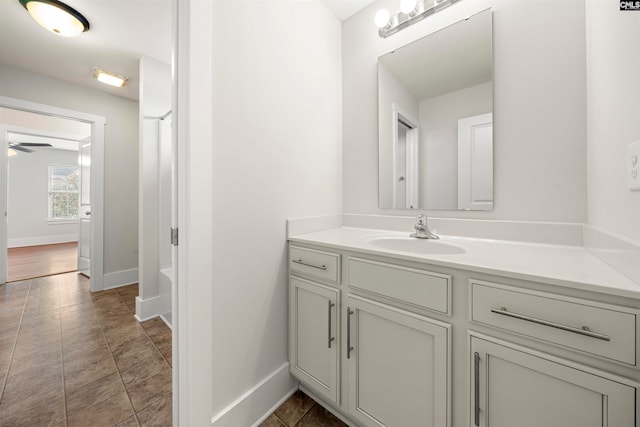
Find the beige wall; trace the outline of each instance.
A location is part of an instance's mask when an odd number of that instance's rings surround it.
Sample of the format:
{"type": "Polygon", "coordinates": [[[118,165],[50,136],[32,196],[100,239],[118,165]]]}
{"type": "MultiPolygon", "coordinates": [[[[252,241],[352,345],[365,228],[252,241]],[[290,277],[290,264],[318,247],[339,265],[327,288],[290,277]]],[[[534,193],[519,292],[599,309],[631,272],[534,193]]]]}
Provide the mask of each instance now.
{"type": "Polygon", "coordinates": [[[137,268],[138,175],[138,103],[99,91],[46,77],[0,64],[0,95],[58,107],[105,117],[106,121],[104,145],[105,149],[104,242],[104,274],[137,268]]]}

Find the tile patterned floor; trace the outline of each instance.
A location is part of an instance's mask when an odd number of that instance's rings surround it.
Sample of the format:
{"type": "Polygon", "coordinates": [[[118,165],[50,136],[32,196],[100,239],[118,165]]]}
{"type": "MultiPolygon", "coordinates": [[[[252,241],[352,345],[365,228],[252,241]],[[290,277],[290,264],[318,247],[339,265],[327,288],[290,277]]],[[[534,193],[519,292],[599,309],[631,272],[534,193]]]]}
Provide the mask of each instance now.
{"type": "Polygon", "coordinates": [[[159,318],[139,324],[133,316],[138,288],[134,285],[92,294],[89,290],[89,280],[76,273],[69,273],[7,284],[0,286],[0,426],[69,426],[171,426],[171,331],[159,318]]]}
{"type": "Polygon", "coordinates": [[[344,423],[300,390],[298,390],[259,426],[262,427],[347,427],[344,423]]]}

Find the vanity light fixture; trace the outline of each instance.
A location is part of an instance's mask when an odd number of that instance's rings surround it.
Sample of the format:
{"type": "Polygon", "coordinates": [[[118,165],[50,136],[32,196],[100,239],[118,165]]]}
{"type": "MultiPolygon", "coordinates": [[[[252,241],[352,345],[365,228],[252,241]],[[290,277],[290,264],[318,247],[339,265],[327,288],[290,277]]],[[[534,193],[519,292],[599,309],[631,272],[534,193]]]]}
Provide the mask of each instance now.
{"type": "Polygon", "coordinates": [[[11,157],[17,155],[17,151],[11,148],[8,148],[7,153],[8,156],[11,157]]]}
{"type": "Polygon", "coordinates": [[[78,35],[89,30],[90,25],[87,19],[79,12],[61,1],[55,0],[18,0],[36,22],[43,27],[52,32],[61,36],[70,37],[78,35]]]}
{"type": "Polygon", "coordinates": [[[400,5],[400,12],[393,16],[385,9],[380,9],[375,16],[375,22],[379,29],[378,33],[380,37],[385,38],[417,22],[450,6],[461,0],[401,0],[400,5]]]}
{"type": "Polygon", "coordinates": [[[93,76],[99,81],[106,84],[116,87],[124,87],[128,80],[128,78],[119,74],[104,70],[96,67],[93,72],[93,76]]]}

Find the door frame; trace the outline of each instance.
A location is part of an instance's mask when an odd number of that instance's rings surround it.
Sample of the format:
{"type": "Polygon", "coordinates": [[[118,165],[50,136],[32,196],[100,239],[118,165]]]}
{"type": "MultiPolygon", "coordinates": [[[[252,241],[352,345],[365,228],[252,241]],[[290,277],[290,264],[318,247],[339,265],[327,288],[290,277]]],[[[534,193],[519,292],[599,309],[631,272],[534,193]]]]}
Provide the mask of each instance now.
{"type": "Polygon", "coordinates": [[[392,142],[393,148],[392,152],[393,156],[393,171],[392,169],[393,184],[392,188],[393,192],[393,208],[407,209],[407,206],[397,206],[396,200],[397,192],[396,184],[397,174],[397,153],[399,121],[401,121],[410,129],[406,134],[412,133],[411,142],[407,138],[406,145],[407,147],[405,156],[407,160],[406,181],[406,204],[415,203],[415,209],[419,208],[419,202],[418,198],[419,190],[419,133],[420,125],[419,120],[415,119],[410,113],[397,103],[392,102],[392,142]]]}
{"type": "MultiPolygon", "coordinates": [[[[104,128],[106,121],[104,117],[4,96],[0,96],[0,107],[13,109],[50,116],[80,121],[91,125],[91,179],[90,186],[92,206],[92,219],[90,236],[91,240],[91,274],[90,287],[92,292],[103,290],[104,284],[103,251],[104,227],[104,128]]],[[[8,170],[7,145],[6,141],[3,137],[0,148],[0,177],[3,177],[0,186],[0,214],[7,211],[7,174],[8,170]]],[[[0,222],[0,283],[6,283],[7,249],[7,221],[6,216],[0,222]]]]}

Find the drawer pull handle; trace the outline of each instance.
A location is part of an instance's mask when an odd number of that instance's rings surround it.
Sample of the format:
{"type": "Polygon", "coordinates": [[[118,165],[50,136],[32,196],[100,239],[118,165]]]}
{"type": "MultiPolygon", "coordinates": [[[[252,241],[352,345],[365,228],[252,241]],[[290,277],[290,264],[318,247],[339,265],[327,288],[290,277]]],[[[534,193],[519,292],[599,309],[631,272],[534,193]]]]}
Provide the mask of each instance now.
{"type": "Polygon", "coordinates": [[[329,299],[328,304],[328,348],[331,349],[332,341],[334,341],[336,337],[332,337],[332,308],[336,305],[330,301],[329,299]]]}
{"type": "Polygon", "coordinates": [[[510,317],[534,323],[555,328],[566,331],[605,341],[609,341],[611,340],[609,336],[591,331],[586,325],[579,328],[545,320],[509,311],[504,306],[499,309],[492,308],[491,311],[493,313],[510,317]]]}
{"type": "Polygon", "coordinates": [[[480,375],[479,371],[480,367],[480,356],[478,352],[475,352],[474,355],[474,426],[479,427],[480,425],[480,395],[479,397],[480,387],[479,383],[480,381],[480,375]]]}
{"type": "Polygon", "coordinates": [[[292,260],[292,262],[306,266],[322,270],[327,270],[327,269],[326,265],[318,266],[311,264],[306,263],[301,260],[303,259],[299,259],[297,260],[292,260]]]}
{"type": "Polygon", "coordinates": [[[347,307],[347,359],[350,359],[351,353],[354,349],[351,345],[351,314],[352,316],[355,312],[349,308],[351,307],[347,307]]]}

